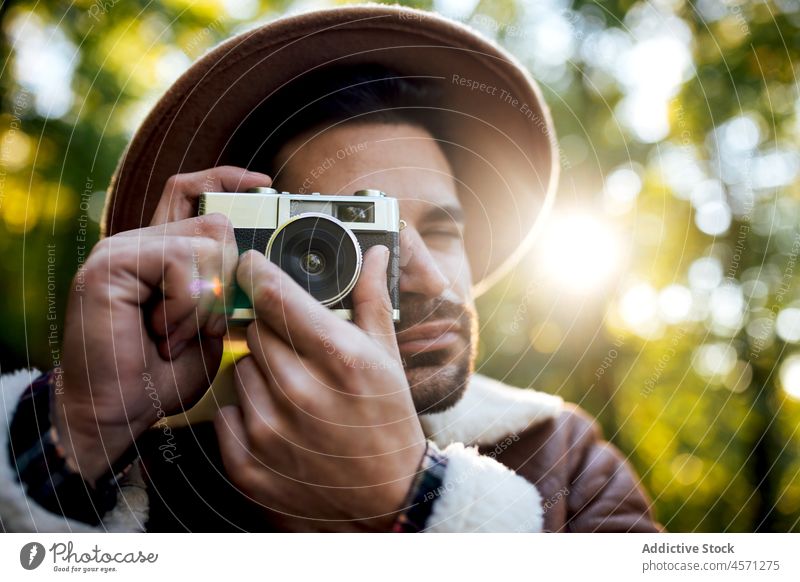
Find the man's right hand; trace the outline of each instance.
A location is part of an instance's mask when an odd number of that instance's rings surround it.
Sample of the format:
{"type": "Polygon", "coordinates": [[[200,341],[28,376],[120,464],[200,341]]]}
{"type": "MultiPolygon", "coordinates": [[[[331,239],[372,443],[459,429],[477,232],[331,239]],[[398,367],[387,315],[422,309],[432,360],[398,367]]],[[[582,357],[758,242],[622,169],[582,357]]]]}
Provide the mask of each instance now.
{"type": "Polygon", "coordinates": [[[221,167],[202,172],[174,176],[168,181],[150,226],[105,238],[96,245],[73,282],[66,317],[63,356],[63,387],[55,393],[53,419],[70,466],[93,484],[142,432],[163,416],[191,407],[205,392],[217,372],[222,352],[222,338],[227,330],[223,303],[228,300],[238,261],[238,251],[230,222],[221,213],[195,217],[197,196],[203,191],[238,191],[272,184],[268,176],[232,167],[221,167]]]}

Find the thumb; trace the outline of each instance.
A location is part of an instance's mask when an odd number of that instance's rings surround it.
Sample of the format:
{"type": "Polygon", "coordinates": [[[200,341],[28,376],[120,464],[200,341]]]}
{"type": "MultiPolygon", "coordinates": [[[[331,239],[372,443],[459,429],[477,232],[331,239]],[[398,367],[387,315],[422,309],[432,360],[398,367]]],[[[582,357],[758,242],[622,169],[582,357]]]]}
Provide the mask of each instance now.
{"type": "Polygon", "coordinates": [[[382,245],[377,245],[370,248],[364,255],[361,272],[351,295],[353,306],[353,322],[363,330],[394,353],[398,353],[393,320],[393,309],[387,286],[387,268],[390,254],[388,248],[382,245]]]}

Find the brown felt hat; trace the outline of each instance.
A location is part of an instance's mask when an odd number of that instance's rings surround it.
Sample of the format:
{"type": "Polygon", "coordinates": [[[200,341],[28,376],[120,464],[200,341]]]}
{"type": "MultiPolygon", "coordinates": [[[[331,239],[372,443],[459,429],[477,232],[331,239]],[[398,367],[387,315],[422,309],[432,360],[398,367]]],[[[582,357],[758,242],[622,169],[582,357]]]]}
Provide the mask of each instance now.
{"type": "Polygon", "coordinates": [[[517,262],[528,247],[553,201],[558,171],[555,138],[550,115],[534,80],[513,56],[469,27],[429,12],[394,6],[367,4],[320,10],[284,17],[229,39],[198,60],[167,91],[140,126],[119,163],[109,188],[102,228],[104,237],[149,224],[167,179],[174,174],[191,172],[234,163],[226,154],[232,136],[243,121],[267,96],[300,76],[324,66],[365,63],[381,64],[407,75],[431,77],[443,97],[446,135],[436,137],[449,143],[449,154],[467,220],[465,235],[475,294],[481,294],[517,262]]]}

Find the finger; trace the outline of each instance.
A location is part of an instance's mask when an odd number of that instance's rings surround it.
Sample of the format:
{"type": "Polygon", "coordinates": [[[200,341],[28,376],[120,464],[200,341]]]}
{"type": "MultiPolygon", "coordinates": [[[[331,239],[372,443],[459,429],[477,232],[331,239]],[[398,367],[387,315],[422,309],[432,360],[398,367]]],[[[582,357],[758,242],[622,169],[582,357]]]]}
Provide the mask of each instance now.
{"type": "Polygon", "coordinates": [[[252,357],[246,356],[235,363],[234,380],[246,430],[251,443],[257,446],[264,447],[277,436],[275,428],[278,422],[280,413],[272,397],[268,379],[263,375],[252,357]]]}
{"type": "Polygon", "coordinates": [[[214,425],[225,470],[234,480],[238,482],[237,478],[248,471],[253,462],[247,435],[241,411],[238,406],[232,405],[221,407],[214,418],[214,425]]]}
{"type": "MultiPolygon", "coordinates": [[[[205,272],[219,268],[205,266],[220,261],[219,244],[211,239],[196,237],[146,237],[139,239],[124,237],[111,237],[101,241],[89,259],[87,270],[95,284],[101,284],[114,294],[108,298],[139,308],[152,301],[156,301],[155,310],[156,315],[151,315],[148,324],[156,335],[171,335],[181,322],[190,317],[196,317],[202,322],[208,318],[209,306],[215,301],[211,287],[201,284],[205,272]]],[[[180,339],[189,339],[189,325],[180,339]]],[[[178,351],[172,353],[172,357],[179,355],[178,351]]]]}
{"type": "Polygon", "coordinates": [[[310,361],[303,358],[275,332],[260,320],[256,320],[247,327],[247,343],[251,354],[268,384],[273,398],[281,405],[281,409],[286,411],[297,409],[307,410],[312,397],[317,399],[322,396],[319,391],[321,384],[318,380],[321,376],[310,361]]]}
{"type": "MultiPolygon", "coordinates": [[[[177,328],[166,337],[162,339],[158,340],[158,350],[163,360],[167,361],[174,360],[179,356],[190,346],[197,343],[203,339],[200,331],[204,326],[201,314],[207,312],[207,308],[197,304],[177,325],[177,328]]],[[[219,339],[210,335],[208,339],[219,339]]]]}
{"type": "Polygon", "coordinates": [[[387,286],[387,269],[390,254],[388,248],[382,245],[376,245],[368,250],[364,255],[361,273],[351,295],[353,303],[353,322],[372,337],[394,353],[398,352],[393,319],[393,308],[387,286]]]}
{"type": "MultiPolygon", "coordinates": [[[[235,272],[238,261],[238,249],[232,224],[225,215],[214,213],[172,223],[123,232],[114,236],[122,238],[158,238],[173,237],[206,238],[217,242],[220,247],[209,255],[193,255],[193,265],[198,264],[202,271],[194,283],[203,287],[203,296],[215,299],[207,305],[209,317],[202,317],[201,327],[205,333],[220,338],[226,331],[226,312],[233,302],[235,272]]],[[[179,335],[179,341],[189,337],[189,321],[179,335]]],[[[160,336],[172,332],[154,322],[156,331],[160,336]]],[[[170,240],[165,240],[165,254],[169,252],[170,240]]]]}
{"type": "MultiPolygon", "coordinates": [[[[201,331],[217,324],[211,322],[212,318],[217,318],[222,310],[223,278],[225,255],[224,251],[217,242],[210,239],[181,237],[167,237],[160,239],[153,239],[162,241],[162,256],[160,260],[165,267],[163,280],[158,285],[164,297],[156,304],[152,314],[152,329],[158,335],[169,337],[169,343],[173,349],[201,331]],[[183,261],[172,268],[167,268],[172,260],[183,261]],[[177,250],[187,248],[191,250],[177,250]]],[[[159,260],[152,257],[143,257],[143,260],[159,260]]],[[[222,336],[221,331],[212,335],[222,336]]]]}
{"type": "MultiPolygon", "coordinates": [[[[217,374],[223,351],[223,342],[220,338],[204,337],[203,338],[190,340],[179,355],[168,354],[173,374],[163,381],[172,386],[161,386],[161,388],[175,391],[179,398],[179,404],[177,408],[167,413],[186,411],[194,406],[206,393],[207,388],[213,383],[217,374]]],[[[236,402],[232,399],[224,400],[224,404],[232,404],[236,402]]]]}
{"type": "Polygon", "coordinates": [[[302,353],[311,354],[318,353],[326,340],[337,344],[352,336],[352,330],[348,327],[348,323],[338,317],[320,303],[281,269],[257,251],[248,251],[240,257],[236,274],[237,282],[251,300],[256,317],[266,324],[295,349],[302,353]]]}
{"type": "Polygon", "coordinates": [[[227,314],[232,308],[234,301],[236,267],[239,259],[239,253],[232,224],[226,216],[215,213],[197,218],[212,222],[208,228],[220,246],[220,260],[216,269],[204,274],[204,279],[209,285],[215,300],[211,306],[211,313],[204,326],[204,332],[219,338],[227,332],[227,314]]]}
{"type": "Polygon", "coordinates": [[[270,177],[264,174],[232,166],[222,166],[202,171],[175,175],[169,178],[166,183],[155,212],[151,221],[151,226],[180,220],[193,216],[197,213],[197,201],[201,192],[212,192],[216,191],[237,192],[256,187],[267,187],[271,185],[272,181],[270,177]]]}
{"type": "Polygon", "coordinates": [[[235,242],[232,223],[223,213],[211,213],[198,216],[194,216],[171,222],[158,224],[115,234],[114,237],[141,237],[186,236],[197,236],[215,239],[221,242],[235,242]]]}

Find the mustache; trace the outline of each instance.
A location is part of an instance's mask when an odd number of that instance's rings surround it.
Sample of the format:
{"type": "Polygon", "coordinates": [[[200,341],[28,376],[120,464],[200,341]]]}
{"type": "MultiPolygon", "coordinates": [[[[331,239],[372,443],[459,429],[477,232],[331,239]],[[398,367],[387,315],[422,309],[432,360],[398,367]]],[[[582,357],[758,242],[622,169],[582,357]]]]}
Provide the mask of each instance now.
{"type": "Polygon", "coordinates": [[[455,321],[458,327],[457,332],[466,338],[470,340],[471,326],[473,319],[472,315],[473,311],[466,304],[453,302],[440,296],[435,298],[421,300],[407,296],[400,295],[400,320],[395,323],[395,332],[399,333],[423,322],[442,319],[455,321]]]}
{"type": "Polygon", "coordinates": [[[441,297],[425,300],[420,300],[415,297],[405,297],[401,294],[400,303],[401,320],[395,323],[395,332],[399,333],[423,322],[442,319],[454,321],[455,325],[452,331],[457,333],[466,341],[466,348],[463,353],[455,356],[448,349],[444,349],[405,356],[403,360],[404,369],[412,369],[422,367],[440,367],[455,363],[470,369],[474,350],[474,337],[477,327],[477,314],[472,306],[462,303],[456,303],[441,297]]]}

